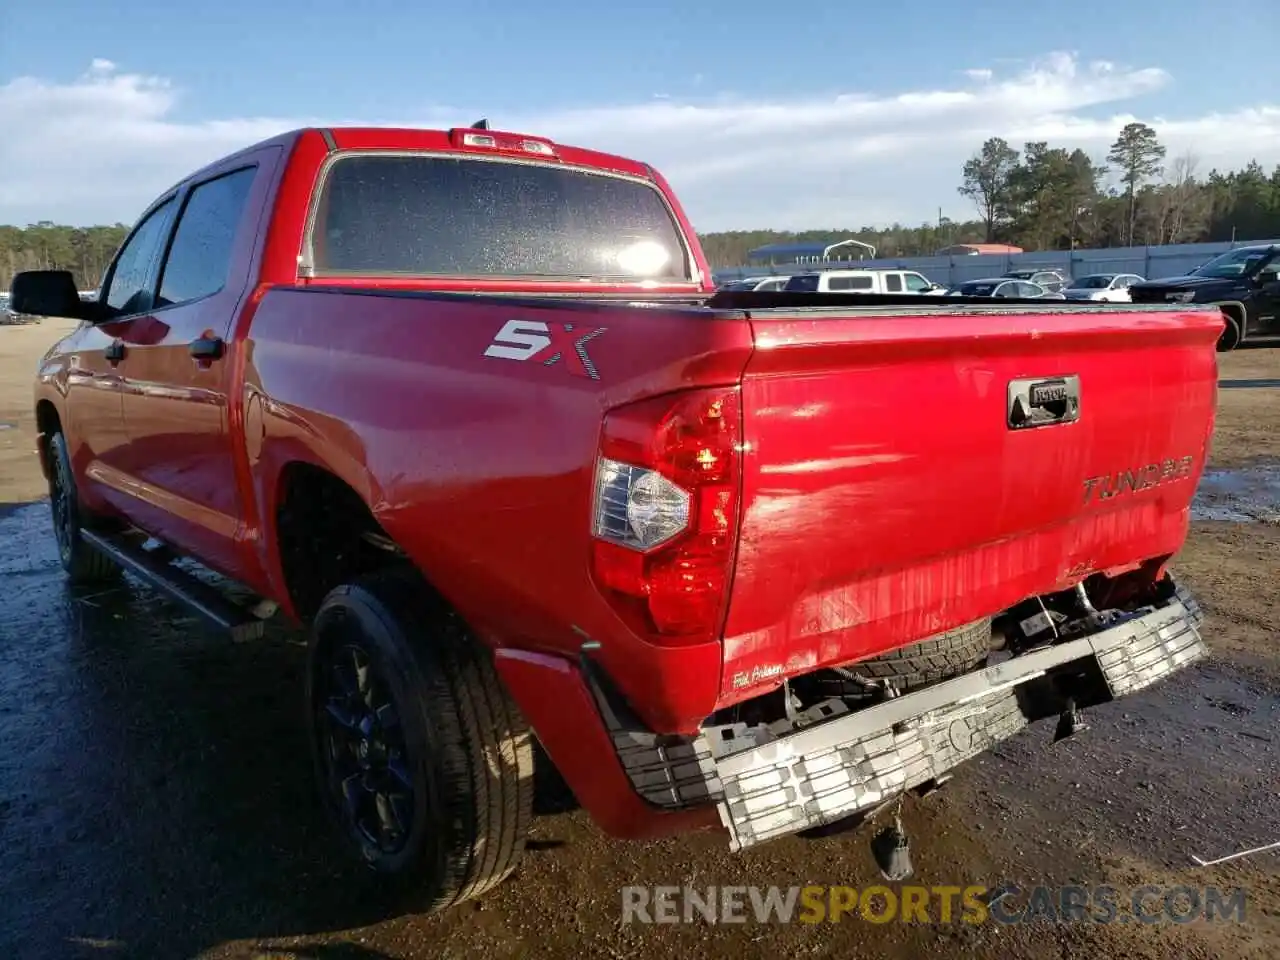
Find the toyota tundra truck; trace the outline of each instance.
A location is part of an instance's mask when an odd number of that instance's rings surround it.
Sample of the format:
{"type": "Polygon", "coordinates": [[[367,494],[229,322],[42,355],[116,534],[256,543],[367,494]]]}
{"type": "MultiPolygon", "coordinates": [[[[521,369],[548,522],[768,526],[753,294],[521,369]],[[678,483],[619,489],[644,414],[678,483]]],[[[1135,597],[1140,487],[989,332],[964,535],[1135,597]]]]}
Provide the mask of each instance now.
{"type": "Polygon", "coordinates": [[[1206,655],[1198,605],[1171,573],[1212,436],[1222,315],[1218,308],[798,292],[715,292],[710,268],[680,202],[651,165],[479,124],[447,130],[302,129],[256,144],[194,173],[158,197],[137,221],[87,303],[64,271],[22,272],[11,284],[14,310],[81,321],[40,360],[33,396],[58,555],[73,584],[139,578],[239,641],[260,637],[269,618],[307,630],[305,698],[318,794],[354,858],[440,909],[493,888],[516,867],[530,822],[536,746],[602,831],[632,840],[717,829],[732,850],[853,820],[941,784],[959,764],[1045,718],[1070,735],[1082,709],[1144,689],[1206,655]]]}

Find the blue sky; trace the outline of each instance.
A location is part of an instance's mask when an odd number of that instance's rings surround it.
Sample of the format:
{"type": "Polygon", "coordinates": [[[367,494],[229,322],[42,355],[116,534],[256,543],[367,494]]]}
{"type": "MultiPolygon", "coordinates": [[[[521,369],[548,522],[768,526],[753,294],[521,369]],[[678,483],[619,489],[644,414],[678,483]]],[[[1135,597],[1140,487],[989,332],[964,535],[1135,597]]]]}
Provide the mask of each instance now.
{"type": "Polygon", "coordinates": [[[98,167],[40,154],[40,143],[0,148],[0,163],[22,175],[0,186],[0,222],[20,221],[46,209],[53,219],[128,218],[190,162],[209,160],[244,136],[296,121],[395,123],[464,122],[486,114],[499,126],[534,122],[571,133],[584,145],[629,152],[668,171],[700,226],[801,226],[839,200],[837,222],[848,225],[968,213],[954,191],[959,165],[987,133],[1070,139],[1105,154],[1106,124],[1133,116],[1170,123],[1171,147],[1194,145],[1206,165],[1229,164],[1249,154],[1280,163],[1280,116],[1246,111],[1280,107],[1280,38],[1271,1],[1231,6],[1164,0],[1155,19],[1137,2],[1046,3],[926,1],[911,5],[785,4],[781,2],[604,4],[486,0],[428,6],[382,0],[223,0],[219,3],[47,0],[8,4],[0,17],[0,119],[10,137],[21,122],[53,150],[63,150],[72,123],[109,148],[98,167]],[[810,126],[777,119],[787,110],[817,112],[810,126]],[[96,196],[81,195],[69,180],[94,178],[96,196]],[[811,154],[788,176],[787,157],[799,149],[811,154]],[[955,111],[934,101],[968,97],[955,111]],[[816,174],[836,183],[816,188],[816,174]],[[87,129],[95,115],[105,129],[87,129]]]}

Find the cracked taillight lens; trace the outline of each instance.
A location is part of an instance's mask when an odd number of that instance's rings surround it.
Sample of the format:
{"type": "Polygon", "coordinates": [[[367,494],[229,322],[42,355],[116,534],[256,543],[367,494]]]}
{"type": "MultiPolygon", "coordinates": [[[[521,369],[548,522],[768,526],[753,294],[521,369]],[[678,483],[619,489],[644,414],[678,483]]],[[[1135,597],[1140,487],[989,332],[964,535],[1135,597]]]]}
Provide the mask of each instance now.
{"type": "Polygon", "coordinates": [[[740,473],[741,409],[736,388],[688,391],[615,409],[606,416],[595,476],[592,520],[594,577],[608,598],[637,629],[662,643],[699,643],[718,638],[730,581],[736,537],[740,473]]]}

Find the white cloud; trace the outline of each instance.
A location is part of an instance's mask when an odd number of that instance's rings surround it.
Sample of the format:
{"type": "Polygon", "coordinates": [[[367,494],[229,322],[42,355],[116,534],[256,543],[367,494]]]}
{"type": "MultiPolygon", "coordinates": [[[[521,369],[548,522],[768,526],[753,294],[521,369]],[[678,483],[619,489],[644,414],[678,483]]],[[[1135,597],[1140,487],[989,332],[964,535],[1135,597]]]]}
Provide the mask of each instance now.
{"type": "MultiPolygon", "coordinates": [[[[1280,163],[1280,103],[1244,105],[1227,112],[1171,119],[1137,113],[1128,101],[1167,88],[1173,79],[1162,69],[1082,62],[1070,54],[1056,53],[1008,72],[987,68],[968,69],[965,82],[953,89],[917,90],[890,95],[853,92],[774,99],[655,97],[628,104],[490,116],[496,127],[521,130],[646,160],[667,174],[699,229],[830,227],[932,220],[941,206],[948,217],[967,217],[974,213],[956,193],[961,164],[989,136],[1003,136],[1016,146],[1031,138],[1083,149],[1100,159],[1122,125],[1135,118],[1153,124],[1172,155],[1194,148],[1203,169],[1238,167],[1254,157],[1266,164],[1280,163]]],[[[316,123],[357,123],[444,126],[467,121],[475,110],[427,106],[414,117],[238,117],[192,122],[179,116],[180,91],[166,78],[123,72],[110,60],[94,59],[88,72],[68,84],[21,76],[0,86],[0,222],[25,223],[41,219],[79,223],[130,221],[151,198],[186,173],[232,150],[286,129],[316,123]]]]}

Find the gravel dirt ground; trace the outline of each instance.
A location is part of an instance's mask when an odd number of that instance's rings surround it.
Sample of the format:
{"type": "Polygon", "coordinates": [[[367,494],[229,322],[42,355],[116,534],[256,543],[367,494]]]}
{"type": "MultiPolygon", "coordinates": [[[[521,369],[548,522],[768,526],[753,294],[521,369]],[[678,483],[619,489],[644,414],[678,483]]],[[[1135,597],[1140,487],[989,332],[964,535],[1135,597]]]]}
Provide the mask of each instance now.
{"type": "Polygon", "coordinates": [[[1042,724],[967,765],[942,791],[904,805],[918,883],[966,885],[1109,884],[1123,892],[1145,884],[1247,889],[1244,921],[1132,923],[931,924],[871,923],[855,915],[838,924],[637,925],[620,922],[622,885],[865,885],[882,882],[867,852],[867,829],[816,839],[792,838],[732,856],[715,833],[647,844],[611,842],[551,789],[544,793],[530,851],[515,877],[485,899],[434,919],[390,909],[364,877],[331,862],[329,833],[312,794],[300,709],[300,638],[282,629],[263,642],[232,647],[132,580],[107,594],[70,594],[57,566],[34,448],[30,395],[34,363],[67,326],[47,322],[35,327],[0,327],[0,582],[7,588],[0,623],[0,956],[8,960],[72,957],[206,958],[695,957],[1005,957],[1259,958],[1280,956],[1280,852],[1197,869],[1189,855],[1208,858],[1280,840],[1280,613],[1276,602],[1280,541],[1280,350],[1244,350],[1224,357],[1213,470],[1202,485],[1191,537],[1177,567],[1205,605],[1212,659],[1151,690],[1089,713],[1089,730],[1059,745],[1042,724]]]}

